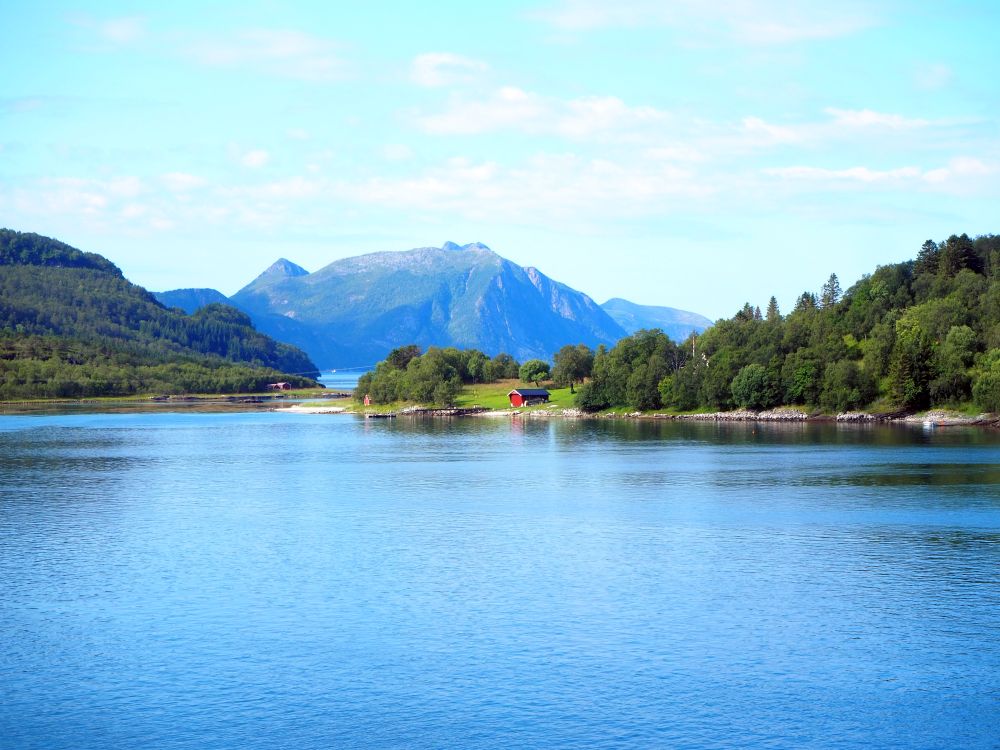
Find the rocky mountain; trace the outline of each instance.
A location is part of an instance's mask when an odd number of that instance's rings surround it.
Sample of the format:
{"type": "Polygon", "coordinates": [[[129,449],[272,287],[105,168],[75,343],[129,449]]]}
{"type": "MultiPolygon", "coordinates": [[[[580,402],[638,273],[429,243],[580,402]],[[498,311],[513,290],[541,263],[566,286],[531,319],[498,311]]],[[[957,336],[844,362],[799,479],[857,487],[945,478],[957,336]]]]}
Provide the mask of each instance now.
{"type": "Polygon", "coordinates": [[[600,305],[618,324],[630,334],[642,329],[660,328],[673,340],[679,342],[684,340],[693,332],[700,333],[712,325],[712,321],[697,313],[660,306],[639,305],[620,298],[613,298],[600,305]]]}
{"type": "Polygon", "coordinates": [[[402,252],[380,252],[340,260],[312,273],[282,258],[231,298],[234,304],[250,314],[259,329],[304,349],[321,367],[362,365],[379,360],[394,347],[410,343],[479,349],[491,355],[504,351],[521,360],[534,357],[549,359],[565,343],[613,344],[627,332],[588,296],[553,280],[536,269],[515,264],[478,242],[460,246],[450,241],[439,248],[425,247],[402,252]]]}
{"type": "Polygon", "coordinates": [[[209,288],[174,289],[166,292],[154,292],[154,297],[164,306],[170,308],[178,308],[191,315],[200,308],[212,303],[232,304],[226,296],[217,290],[209,288]]]}

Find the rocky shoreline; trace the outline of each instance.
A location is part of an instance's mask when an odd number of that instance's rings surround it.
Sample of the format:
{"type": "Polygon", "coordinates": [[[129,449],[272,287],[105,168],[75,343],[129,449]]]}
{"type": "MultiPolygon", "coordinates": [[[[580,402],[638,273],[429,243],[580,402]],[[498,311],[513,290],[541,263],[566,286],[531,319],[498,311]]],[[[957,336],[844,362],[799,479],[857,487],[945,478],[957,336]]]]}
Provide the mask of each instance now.
{"type": "Polygon", "coordinates": [[[397,412],[401,416],[460,417],[539,419],[563,418],[568,419],[619,419],[746,423],[759,422],[784,423],[886,424],[911,424],[929,427],[964,426],[983,426],[1000,428],[1000,415],[986,413],[970,416],[944,410],[934,410],[917,414],[893,413],[844,412],[837,414],[810,413],[787,407],[760,411],[742,410],[692,414],[670,414],[634,412],[607,412],[599,414],[589,414],[578,409],[553,407],[527,410],[511,409],[494,410],[479,407],[438,409],[423,407],[410,407],[397,412]]]}

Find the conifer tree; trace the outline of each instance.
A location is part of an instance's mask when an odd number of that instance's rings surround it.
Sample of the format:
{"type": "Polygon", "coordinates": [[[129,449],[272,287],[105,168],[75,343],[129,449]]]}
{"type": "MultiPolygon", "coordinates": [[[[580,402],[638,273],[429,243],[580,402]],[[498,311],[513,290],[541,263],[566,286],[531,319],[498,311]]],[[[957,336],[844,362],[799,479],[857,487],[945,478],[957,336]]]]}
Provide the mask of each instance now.
{"type": "Polygon", "coordinates": [[[781,317],[777,301],[775,297],[771,295],[766,312],[766,320],[769,322],[774,322],[780,320],[781,317]]]}
{"type": "Polygon", "coordinates": [[[842,293],[838,278],[835,273],[831,273],[830,277],[823,286],[821,290],[820,304],[822,308],[826,308],[831,307],[839,301],[842,293]]]}

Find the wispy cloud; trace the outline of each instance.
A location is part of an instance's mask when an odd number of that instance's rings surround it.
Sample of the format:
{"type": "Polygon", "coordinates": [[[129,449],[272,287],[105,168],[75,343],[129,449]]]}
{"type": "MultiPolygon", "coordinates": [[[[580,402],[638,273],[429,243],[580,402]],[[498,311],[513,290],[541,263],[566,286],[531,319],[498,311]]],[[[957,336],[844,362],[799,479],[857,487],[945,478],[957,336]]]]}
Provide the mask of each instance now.
{"type": "Polygon", "coordinates": [[[269,152],[263,149],[254,149],[243,154],[240,158],[240,163],[249,168],[256,169],[265,166],[268,162],[270,158],[269,152]]]}
{"type": "Polygon", "coordinates": [[[572,154],[539,154],[515,167],[505,167],[495,162],[454,158],[417,174],[398,178],[383,177],[337,185],[338,193],[358,201],[401,209],[459,214],[470,219],[491,219],[554,226],[565,220],[586,221],[598,215],[605,219],[648,214],[652,211],[662,211],[663,200],[699,200],[712,193],[712,187],[693,178],[692,171],[668,164],[647,161],[624,163],[582,157],[572,154]]]}
{"type": "Polygon", "coordinates": [[[876,21],[869,12],[853,3],[842,3],[835,6],[791,0],[718,0],[709,4],[699,0],[674,0],[668,3],[657,0],[620,0],[610,3],[599,0],[560,0],[554,4],[536,12],[535,16],[564,31],[587,31],[605,28],[657,26],[681,30],[702,42],[714,39],[764,45],[789,43],[846,36],[872,26],[876,21]]]}
{"type": "Polygon", "coordinates": [[[846,110],[829,107],[823,110],[833,118],[835,125],[853,128],[883,128],[891,130],[903,130],[928,127],[933,124],[930,120],[919,118],[908,118],[901,115],[874,111],[870,109],[854,110],[846,110]]]}
{"type": "Polygon", "coordinates": [[[412,158],[414,154],[412,148],[404,144],[388,144],[382,147],[381,152],[383,157],[389,161],[405,161],[412,158]]]}
{"type": "Polygon", "coordinates": [[[72,14],[68,19],[70,24],[86,32],[88,45],[104,49],[130,46],[144,40],[147,36],[146,18],[139,16],[131,16],[100,18],[84,14],[72,14]]]}
{"type": "Polygon", "coordinates": [[[118,44],[132,44],[141,40],[146,34],[146,20],[142,17],[135,16],[131,17],[125,17],[106,19],[97,23],[96,30],[104,40],[118,44]]]}
{"type": "Polygon", "coordinates": [[[972,157],[954,157],[943,166],[925,170],[915,166],[907,166],[890,169],[874,169],[864,166],[836,169],[800,165],[763,169],[764,174],[784,180],[802,181],[834,187],[851,184],[862,185],[872,185],[883,184],[898,187],[908,184],[912,187],[959,194],[974,192],[998,172],[998,167],[972,157]]]}
{"type": "Polygon", "coordinates": [[[473,82],[489,67],[485,62],[455,54],[449,53],[432,52],[421,54],[415,57],[411,66],[411,79],[420,86],[429,87],[439,87],[460,85],[473,82]]]}
{"type": "Polygon", "coordinates": [[[161,182],[167,190],[173,193],[184,193],[199,189],[206,185],[207,181],[203,178],[193,174],[178,172],[173,172],[162,175],[161,182]]]}
{"type": "Polygon", "coordinates": [[[790,179],[829,182],[846,182],[875,183],[918,178],[922,175],[918,168],[910,166],[887,170],[877,170],[862,166],[858,166],[842,169],[833,169],[805,166],[789,166],[791,167],[769,168],[763,170],[764,174],[775,177],[790,179]]]}
{"type": "Polygon", "coordinates": [[[631,132],[664,122],[670,118],[669,113],[647,106],[631,107],[617,97],[588,97],[566,100],[542,96],[513,86],[507,86],[494,91],[489,97],[476,99],[453,95],[445,111],[435,114],[418,116],[415,120],[421,129],[428,133],[441,135],[474,134],[510,130],[536,134],[556,134],[567,138],[582,140],[608,134],[624,138],[631,132]]]}
{"type": "Polygon", "coordinates": [[[337,53],[337,45],[327,39],[296,30],[252,29],[217,37],[205,37],[181,44],[181,54],[205,66],[229,68],[245,68],[277,76],[316,82],[338,81],[346,76],[346,65],[337,53]]]}

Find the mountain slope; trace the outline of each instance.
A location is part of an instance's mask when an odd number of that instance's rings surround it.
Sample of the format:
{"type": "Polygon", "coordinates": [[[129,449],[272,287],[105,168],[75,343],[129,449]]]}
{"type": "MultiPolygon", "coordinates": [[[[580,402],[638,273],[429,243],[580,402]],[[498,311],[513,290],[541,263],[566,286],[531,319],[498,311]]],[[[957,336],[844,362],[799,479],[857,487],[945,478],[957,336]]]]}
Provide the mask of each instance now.
{"type": "Polygon", "coordinates": [[[673,340],[679,342],[684,340],[693,332],[700,333],[712,325],[712,321],[699,314],[669,307],[641,305],[618,298],[612,298],[600,306],[630,334],[643,329],[661,329],[673,340]]]}
{"type": "Polygon", "coordinates": [[[226,305],[210,304],[191,317],[163,307],[148,291],[127,281],[116,266],[98,255],[82,252],[50,238],[0,229],[0,398],[63,396],[119,395],[142,392],[227,391],[255,389],[285,373],[305,385],[309,380],[293,374],[318,375],[315,366],[303,352],[255,331],[247,314],[226,305]]]}
{"type": "Polygon", "coordinates": [[[553,280],[533,268],[522,268],[477,242],[462,246],[447,242],[442,248],[422,248],[401,252],[381,252],[339,260],[311,274],[300,273],[300,267],[281,260],[232,297],[233,303],[250,314],[260,329],[300,345],[325,366],[351,365],[377,361],[394,347],[410,343],[480,349],[489,354],[505,351],[520,359],[539,357],[547,359],[565,343],[612,344],[626,332],[589,297],[553,280]]]}

